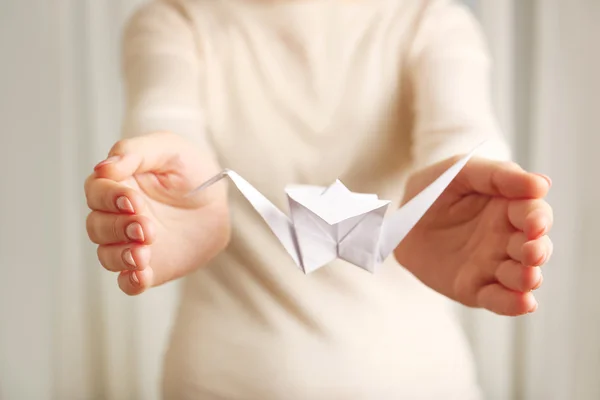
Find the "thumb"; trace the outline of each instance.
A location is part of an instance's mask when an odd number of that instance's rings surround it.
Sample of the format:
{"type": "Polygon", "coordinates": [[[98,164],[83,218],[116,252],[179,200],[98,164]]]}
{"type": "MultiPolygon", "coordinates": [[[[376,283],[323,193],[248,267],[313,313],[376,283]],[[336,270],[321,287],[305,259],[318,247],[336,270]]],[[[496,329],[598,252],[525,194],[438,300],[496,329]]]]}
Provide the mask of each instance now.
{"type": "Polygon", "coordinates": [[[184,143],[184,139],[177,135],[170,133],[160,132],[117,141],[110,151],[107,158],[96,165],[94,171],[98,177],[119,181],[124,180],[134,175],[148,172],[165,173],[177,169],[180,163],[180,152],[190,145],[184,143]]]}
{"type": "Polygon", "coordinates": [[[551,186],[551,182],[549,178],[543,175],[525,171],[515,163],[498,161],[481,158],[473,158],[465,167],[458,177],[468,190],[492,196],[500,196],[508,198],[541,198],[546,195],[551,186]]]}

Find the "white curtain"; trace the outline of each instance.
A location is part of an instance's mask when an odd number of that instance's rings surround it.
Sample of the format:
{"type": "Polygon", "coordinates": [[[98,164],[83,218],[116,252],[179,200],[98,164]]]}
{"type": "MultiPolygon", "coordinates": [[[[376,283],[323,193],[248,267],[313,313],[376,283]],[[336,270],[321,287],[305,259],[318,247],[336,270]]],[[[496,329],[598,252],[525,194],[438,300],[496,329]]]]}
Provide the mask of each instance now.
{"type": "Polygon", "coordinates": [[[553,180],[553,187],[548,199],[554,210],[555,224],[552,233],[555,249],[552,259],[544,269],[544,285],[536,293],[540,306],[536,314],[514,319],[505,319],[478,312],[466,311],[466,323],[479,363],[479,369],[486,392],[491,399],[571,399],[582,400],[600,399],[600,292],[594,288],[600,277],[595,251],[600,235],[595,228],[600,222],[598,209],[600,189],[596,183],[600,168],[598,127],[596,123],[600,105],[600,46],[596,43],[600,36],[600,2],[593,0],[516,0],[510,1],[480,0],[470,2],[478,14],[486,31],[495,61],[494,97],[501,122],[513,145],[517,160],[528,169],[550,175],[553,180]]]}
{"type": "MultiPolygon", "coordinates": [[[[122,24],[140,0],[29,0],[1,0],[0,7],[0,119],[2,123],[0,177],[0,399],[158,399],[161,361],[177,299],[177,282],[153,290],[138,298],[128,298],[116,288],[114,275],[101,270],[96,261],[94,247],[86,239],[82,183],[95,162],[102,159],[119,134],[122,106],[119,67],[119,41],[122,24]]],[[[600,53],[596,41],[600,36],[600,2],[593,0],[478,0],[466,1],[481,20],[495,60],[494,99],[502,125],[513,144],[518,161],[531,169],[550,175],[555,183],[549,199],[555,210],[555,254],[546,269],[544,285],[537,293],[540,304],[537,314],[515,319],[499,317],[483,311],[460,309],[478,361],[481,380],[489,399],[600,399],[600,293],[594,288],[600,277],[594,258],[600,191],[594,178],[600,167],[595,119],[600,105],[600,53]]]]}
{"type": "Polygon", "coordinates": [[[525,321],[521,347],[527,355],[522,368],[528,380],[524,385],[524,395],[530,398],[583,399],[600,399],[600,293],[595,285],[600,279],[600,270],[596,251],[600,242],[600,214],[598,210],[600,199],[599,175],[600,171],[600,136],[597,122],[600,115],[600,23],[600,2],[593,0],[562,1],[558,0],[545,1],[540,4],[534,20],[537,35],[536,54],[530,78],[533,91],[530,128],[532,134],[527,147],[531,167],[545,171],[553,177],[555,184],[550,200],[555,209],[557,223],[554,235],[556,251],[546,276],[547,286],[540,293],[540,313],[525,321]]]}
{"type": "Polygon", "coordinates": [[[162,356],[176,303],[177,283],[167,285],[138,298],[129,298],[118,291],[114,275],[102,270],[97,261],[94,247],[85,236],[85,217],[87,213],[82,184],[96,162],[104,158],[111,145],[119,138],[122,97],[120,85],[119,48],[122,24],[140,0],[80,0],[1,0],[0,5],[0,117],[2,132],[0,232],[0,400],[89,399],[157,399],[162,356]]]}

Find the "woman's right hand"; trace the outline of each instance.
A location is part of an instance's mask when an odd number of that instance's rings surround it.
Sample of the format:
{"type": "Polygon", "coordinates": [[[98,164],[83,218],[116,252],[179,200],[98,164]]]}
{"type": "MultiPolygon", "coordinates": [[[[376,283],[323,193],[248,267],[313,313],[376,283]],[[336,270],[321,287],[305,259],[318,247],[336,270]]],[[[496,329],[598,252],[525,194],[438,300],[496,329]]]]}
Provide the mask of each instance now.
{"type": "Polygon", "coordinates": [[[90,213],[87,219],[87,230],[90,240],[98,245],[98,258],[103,267],[110,271],[118,272],[118,284],[122,291],[129,295],[137,295],[149,288],[180,277],[203,265],[227,246],[230,235],[230,224],[227,203],[226,185],[223,181],[206,189],[197,196],[186,197],[187,193],[220,171],[220,167],[209,152],[179,135],[161,132],[119,141],[112,148],[107,159],[99,163],[85,182],[85,192],[90,213]]]}

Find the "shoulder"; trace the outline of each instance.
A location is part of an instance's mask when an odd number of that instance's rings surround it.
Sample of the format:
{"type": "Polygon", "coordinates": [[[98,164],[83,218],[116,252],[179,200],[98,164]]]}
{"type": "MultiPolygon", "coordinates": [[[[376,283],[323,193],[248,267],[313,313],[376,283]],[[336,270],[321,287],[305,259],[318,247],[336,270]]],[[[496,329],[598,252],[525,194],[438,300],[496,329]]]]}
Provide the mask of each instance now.
{"type": "Polygon", "coordinates": [[[177,48],[179,53],[186,46],[190,52],[194,52],[196,45],[196,31],[194,24],[192,1],[178,0],[151,0],[143,3],[134,10],[124,25],[122,33],[122,39],[124,55],[130,55],[151,50],[157,52],[163,52],[177,48]]]}
{"type": "Polygon", "coordinates": [[[125,24],[124,36],[133,35],[139,31],[148,32],[156,31],[157,32],[183,31],[191,29],[191,24],[190,11],[186,1],[176,0],[151,0],[143,3],[135,9],[125,24]]]}
{"type": "Polygon", "coordinates": [[[420,7],[416,13],[415,30],[415,43],[417,47],[425,45],[427,43],[434,43],[438,41],[447,43],[452,42],[456,43],[461,42],[473,45],[481,46],[483,41],[484,36],[476,17],[471,10],[464,2],[456,0],[426,0],[418,3],[420,3],[420,7]]]}

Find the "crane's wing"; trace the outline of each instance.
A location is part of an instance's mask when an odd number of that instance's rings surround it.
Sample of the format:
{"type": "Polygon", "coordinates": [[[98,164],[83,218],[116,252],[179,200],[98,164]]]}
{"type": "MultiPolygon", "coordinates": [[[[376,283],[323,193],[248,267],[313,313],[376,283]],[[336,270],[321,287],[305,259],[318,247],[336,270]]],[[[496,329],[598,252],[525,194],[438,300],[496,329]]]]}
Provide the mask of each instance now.
{"type": "Polygon", "coordinates": [[[385,219],[382,228],[379,247],[379,262],[383,262],[406,236],[445,190],[471,158],[482,143],[454,164],[432,183],[389,217],[385,219]]]}
{"type": "Polygon", "coordinates": [[[299,268],[303,269],[301,263],[293,224],[286,214],[281,211],[261,193],[237,173],[229,169],[225,169],[195,189],[190,192],[187,196],[191,196],[228,176],[248,201],[261,216],[289,254],[299,268]]]}

